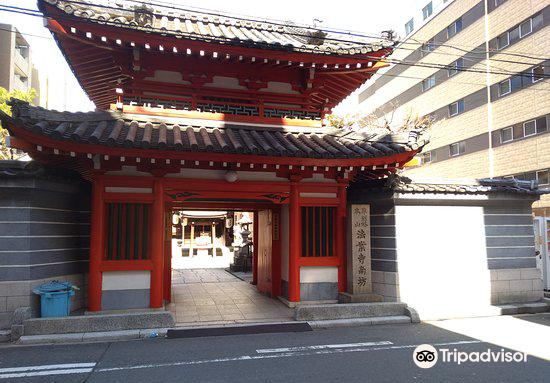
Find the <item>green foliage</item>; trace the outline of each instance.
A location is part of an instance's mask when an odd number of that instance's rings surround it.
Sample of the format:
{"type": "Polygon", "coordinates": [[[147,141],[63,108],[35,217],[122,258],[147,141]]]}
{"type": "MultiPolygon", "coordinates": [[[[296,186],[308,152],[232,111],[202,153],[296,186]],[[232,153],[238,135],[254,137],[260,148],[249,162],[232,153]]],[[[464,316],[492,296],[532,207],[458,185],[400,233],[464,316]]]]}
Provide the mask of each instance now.
{"type": "MultiPolygon", "coordinates": [[[[36,95],[36,90],[31,88],[28,92],[24,92],[19,90],[14,90],[13,92],[9,92],[4,88],[0,87],[0,110],[6,114],[11,115],[11,109],[7,102],[12,98],[18,99],[32,103],[36,95]]],[[[11,150],[6,147],[6,138],[9,132],[0,125],[0,160],[5,159],[13,159],[13,154],[11,150]]]]}

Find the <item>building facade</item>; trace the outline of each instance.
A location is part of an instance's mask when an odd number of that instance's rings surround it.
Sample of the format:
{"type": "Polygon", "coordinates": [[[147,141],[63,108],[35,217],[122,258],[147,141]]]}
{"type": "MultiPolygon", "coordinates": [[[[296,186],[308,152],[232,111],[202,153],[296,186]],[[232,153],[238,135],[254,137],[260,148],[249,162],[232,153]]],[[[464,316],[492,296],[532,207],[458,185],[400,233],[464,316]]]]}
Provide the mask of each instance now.
{"type": "MultiPolygon", "coordinates": [[[[550,73],[547,59],[550,54],[548,42],[549,35],[550,9],[547,1],[499,0],[456,0],[443,2],[429,2],[422,14],[408,21],[405,26],[406,39],[396,48],[392,58],[406,62],[395,65],[377,78],[372,85],[359,95],[360,109],[385,121],[399,121],[410,114],[431,117],[436,121],[430,132],[430,143],[419,157],[418,166],[410,167],[405,173],[412,176],[456,178],[511,177],[522,180],[535,180],[543,187],[549,187],[550,142],[548,114],[550,110],[550,90],[547,77],[550,73]]],[[[535,214],[547,216],[550,212],[550,198],[544,197],[533,205],[535,214]]]]}
{"type": "Polygon", "coordinates": [[[7,24],[0,24],[0,86],[10,91],[19,90],[23,92],[28,92],[31,88],[35,89],[37,95],[34,101],[34,105],[40,105],[40,80],[38,70],[34,67],[31,57],[31,49],[30,45],[21,33],[14,26],[7,24]]]}

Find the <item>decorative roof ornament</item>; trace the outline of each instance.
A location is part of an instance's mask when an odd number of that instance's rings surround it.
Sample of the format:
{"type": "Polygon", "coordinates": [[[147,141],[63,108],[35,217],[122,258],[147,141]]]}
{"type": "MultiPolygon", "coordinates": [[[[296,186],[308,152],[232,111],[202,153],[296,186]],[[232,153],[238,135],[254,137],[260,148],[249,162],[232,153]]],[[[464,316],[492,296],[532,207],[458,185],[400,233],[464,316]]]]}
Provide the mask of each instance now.
{"type": "Polygon", "coordinates": [[[137,24],[142,27],[151,27],[153,24],[153,8],[149,7],[145,4],[138,5],[140,6],[135,6],[134,11],[134,19],[137,24]]]}

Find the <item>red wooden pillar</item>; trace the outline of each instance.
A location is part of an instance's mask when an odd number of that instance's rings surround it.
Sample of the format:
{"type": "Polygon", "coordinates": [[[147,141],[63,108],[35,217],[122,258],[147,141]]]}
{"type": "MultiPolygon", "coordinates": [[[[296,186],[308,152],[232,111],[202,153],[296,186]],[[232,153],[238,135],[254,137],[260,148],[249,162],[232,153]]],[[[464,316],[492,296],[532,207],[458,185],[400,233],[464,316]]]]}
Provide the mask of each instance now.
{"type": "Polygon", "coordinates": [[[154,183],[154,201],[152,206],[151,229],[151,258],[152,264],[150,294],[150,306],[153,308],[158,308],[163,306],[163,264],[164,242],[164,234],[165,228],[164,215],[165,213],[163,193],[163,183],[161,178],[155,178],[154,183]]]}
{"type": "Polygon", "coordinates": [[[170,206],[166,206],[165,211],[165,225],[164,248],[164,252],[163,291],[163,296],[165,301],[170,302],[171,300],[171,270],[172,248],[172,211],[170,206]]]}
{"type": "Polygon", "coordinates": [[[280,205],[272,210],[273,233],[272,250],[272,260],[271,271],[272,287],[271,291],[273,297],[277,297],[281,295],[281,230],[280,226],[281,218],[281,211],[280,205]]]}
{"type": "Polygon", "coordinates": [[[345,292],[347,284],[346,279],[347,278],[346,271],[347,262],[346,255],[346,230],[347,222],[346,218],[347,210],[347,203],[346,184],[340,184],[338,188],[338,192],[339,204],[337,208],[336,221],[336,237],[337,255],[339,259],[338,274],[338,286],[339,292],[345,292]]]}
{"type": "Polygon", "coordinates": [[[104,184],[103,179],[94,176],[92,184],[91,219],[90,248],[89,276],[88,279],[88,311],[101,311],[102,274],[100,268],[104,249],[105,211],[103,198],[104,184]]]}
{"type": "Polygon", "coordinates": [[[291,302],[296,302],[300,301],[300,267],[299,263],[301,250],[301,215],[299,199],[300,199],[299,193],[298,180],[291,179],[289,206],[289,243],[288,282],[288,300],[291,302]]]}
{"type": "Polygon", "coordinates": [[[253,216],[253,247],[252,270],[253,276],[252,283],[253,285],[257,285],[258,275],[258,211],[254,211],[253,216]]]}

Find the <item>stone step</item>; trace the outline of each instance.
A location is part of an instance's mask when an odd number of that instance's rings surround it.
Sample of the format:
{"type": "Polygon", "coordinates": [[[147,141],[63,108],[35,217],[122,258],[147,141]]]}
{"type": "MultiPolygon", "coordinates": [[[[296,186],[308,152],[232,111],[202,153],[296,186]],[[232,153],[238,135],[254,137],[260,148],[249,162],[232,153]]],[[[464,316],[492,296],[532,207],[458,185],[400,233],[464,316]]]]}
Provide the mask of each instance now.
{"type": "Polygon", "coordinates": [[[502,315],[530,314],[541,313],[550,311],[550,299],[544,299],[539,302],[521,303],[501,305],[497,306],[500,310],[499,314],[502,315]]]}
{"type": "Polygon", "coordinates": [[[114,331],[138,329],[161,328],[168,328],[174,326],[174,320],[171,314],[167,311],[152,311],[150,312],[140,312],[113,314],[102,314],[79,316],[74,316],[55,318],[37,318],[27,319],[23,321],[23,331],[24,335],[37,335],[71,333],[80,333],[114,331]]]}
{"type": "Polygon", "coordinates": [[[295,319],[309,321],[332,320],[360,318],[384,317],[393,316],[404,316],[408,315],[407,307],[406,303],[383,302],[377,302],[375,303],[356,303],[334,304],[305,305],[295,307],[295,319]]]}
{"type": "Polygon", "coordinates": [[[11,331],[7,330],[0,330],[0,343],[7,342],[9,342],[11,339],[11,331]]]}

